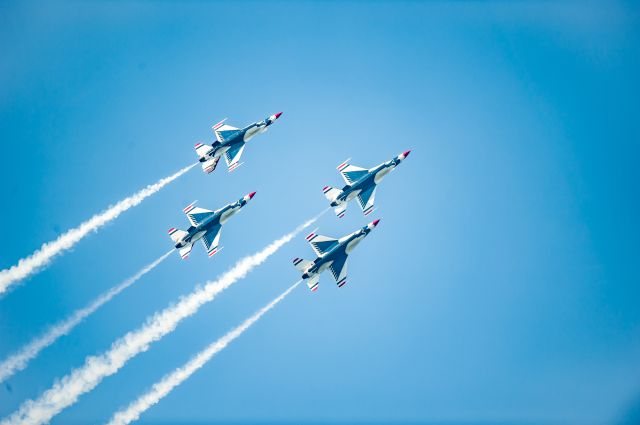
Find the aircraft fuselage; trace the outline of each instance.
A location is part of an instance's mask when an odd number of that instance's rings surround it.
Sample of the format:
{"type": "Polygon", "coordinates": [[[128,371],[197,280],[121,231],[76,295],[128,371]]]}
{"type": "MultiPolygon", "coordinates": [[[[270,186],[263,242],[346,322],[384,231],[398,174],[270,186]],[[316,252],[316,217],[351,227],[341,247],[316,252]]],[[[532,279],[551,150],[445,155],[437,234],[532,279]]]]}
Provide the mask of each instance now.
{"type": "Polygon", "coordinates": [[[352,184],[344,186],[340,195],[330,204],[334,207],[354,199],[359,193],[363,192],[380,183],[384,177],[392,171],[401,161],[398,157],[391,159],[391,160],[369,169],[368,172],[352,184]]]}
{"type": "Polygon", "coordinates": [[[313,263],[305,272],[302,276],[304,280],[314,275],[319,274],[326,270],[333,263],[336,258],[350,254],[355,247],[371,232],[372,228],[365,226],[359,230],[340,239],[336,246],[324,254],[316,258],[313,263]]]}
{"type": "Polygon", "coordinates": [[[241,199],[220,209],[197,226],[191,226],[186,230],[187,234],[184,238],[175,245],[175,248],[180,248],[194,243],[201,239],[203,235],[207,233],[210,229],[219,225],[223,225],[229,218],[238,213],[243,206],[247,203],[242,197],[241,199]]]}

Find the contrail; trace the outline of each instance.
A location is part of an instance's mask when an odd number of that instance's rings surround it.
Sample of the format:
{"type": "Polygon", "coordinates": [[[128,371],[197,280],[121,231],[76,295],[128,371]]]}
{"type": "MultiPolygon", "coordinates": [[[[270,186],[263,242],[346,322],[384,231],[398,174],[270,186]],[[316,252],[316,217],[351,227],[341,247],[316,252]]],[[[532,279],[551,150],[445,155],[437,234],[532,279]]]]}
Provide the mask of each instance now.
{"type": "Polygon", "coordinates": [[[202,305],[213,300],[216,295],[247,275],[250,271],[265,261],[281,247],[292,239],[301,231],[312,224],[329,209],[325,209],[322,213],[304,223],[291,232],[273,242],[255,254],[242,258],[229,270],[216,280],[208,282],[180,299],[178,303],[170,306],[150,317],[142,327],[128,333],[114,342],[109,350],[101,355],[87,357],[84,365],[74,370],[57,382],[37,399],[24,402],[17,411],[2,421],[0,425],[19,424],[40,424],[48,422],[65,408],[75,403],[80,396],[96,387],[104,378],[117,372],[130,359],[149,348],[150,344],[174,330],[181,320],[195,314],[202,305]]]}
{"type": "Polygon", "coordinates": [[[26,368],[28,362],[35,358],[43,349],[51,345],[59,338],[67,334],[77,325],[107,302],[134,283],[147,273],[152,270],[170,255],[174,252],[173,248],[172,250],[163,255],[153,262],[149,264],[132,276],[116,286],[101,295],[90,304],[83,308],[74,312],[71,316],[49,328],[44,334],[33,340],[16,353],[12,355],[0,363],[0,382],[2,382],[14,374],[26,368]]]}
{"type": "Polygon", "coordinates": [[[238,337],[256,322],[266,313],[274,307],[303,281],[298,281],[290,287],[283,293],[235,328],[222,337],[205,348],[184,365],[164,377],[158,382],[153,385],[151,389],[129,405],[126,409],[116,412],[108,423],[108,425],[125,425],[139,419],[140,415],[157,403],[174,389],[207,363],[211,358],[221,351],[230,343],[238,337]]]}
{"type": "Polygon", "coordinates": [[[146,198],[156,193],[165,186],[184,174],[196,165],[196,163],[182,169],[174,174],[146,187],[133,195],[122,200],[84,222],[79,226],[66,232],[53,241],[45,243],[39,249],[29,256],[19,260],[18,264],[0,271],[0,295],[8,290],[12,285],[46,267],[54,257],[71,248],[92,231],[96,231],[101,227],[118,217],[123,212],[139,204],[146,198]]]}

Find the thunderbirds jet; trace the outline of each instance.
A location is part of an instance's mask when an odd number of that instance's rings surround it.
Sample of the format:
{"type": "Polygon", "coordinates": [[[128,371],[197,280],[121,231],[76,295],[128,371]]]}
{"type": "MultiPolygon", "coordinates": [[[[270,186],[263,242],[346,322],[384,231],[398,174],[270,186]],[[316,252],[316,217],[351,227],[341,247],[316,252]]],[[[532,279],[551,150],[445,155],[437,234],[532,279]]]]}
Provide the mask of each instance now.
{"type": "Polygon", "coordinates": [[[195,144],[195,149],[205,173],[210,173],[215,169],[220,158],[224,155],[230,173],[243,164],[239,162],[241,157],[246,143],[257,134],[262,133],[281,116],[282,112],[280,112],[270,116],[263,121],[258,122],[251,124],[246,127],[241,129],[225,124],[226,118],[212,127],[217,139],[212,145],[208,145],[201,143],[195,144]]]}
{"type": "Polygon", "coordinates": [[[347,272],[347,261],[348,255],[378,224],[380,220],[377,219],[360,229],[339,239],[318,235],[313,232],[306,237],[317,257],[314,261],[305,260],[298,258],[293,259],[294,266],[303,273],[302,278],[307,280],[307,285],[311,291],[316,291],[319,283],[320,274],[328,268],[332,273],[339,288],[346,284],[347,272]]]}
{"type": "Polygon", "coordinates": [[[351,165],[346,161],[339,165],[337,168],[345,181],[346,185],[341,189],[325,186],[323,190],[325,196],[331,203],[337,216],[341,218],[345,215],[348,202],[355,198],[357,198],[365,216],[374,211],[374,201],[377,184],[389,173],[408,156],[411,151],[406,151],[388,161],[369,169],[359,167],[351,165]]]}
{"type": "Polygon", "coordinates": [[[185,231],[172,228],[168,231],[169,235],[175,244],[175,248],[178,249],[182,259],[186,259],[190,253],[195,242],[201,239],[210,258],[222,249],[219,245],[220,234],[222,225],[232,216],[239,212],[254,196],[256,192],[252,192],[236,201],[221,208],[215,211],[199,208],[194,206],[195,202],[183,209],[192,226],[185,231]]]}

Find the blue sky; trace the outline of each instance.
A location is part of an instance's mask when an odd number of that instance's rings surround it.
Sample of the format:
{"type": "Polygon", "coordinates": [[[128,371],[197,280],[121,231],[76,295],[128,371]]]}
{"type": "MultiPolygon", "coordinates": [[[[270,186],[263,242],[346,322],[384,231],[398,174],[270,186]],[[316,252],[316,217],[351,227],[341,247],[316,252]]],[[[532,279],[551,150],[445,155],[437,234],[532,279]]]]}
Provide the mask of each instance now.
{"type": "MultiPolygon", "coordinates": [[[[0,391],[0,418],[12,412],[26,399],[37,397],[54,382],[158,310],[228,269],[241,256],[253,253],[326,207],[321,187],[342,184],[335,167],[349,156],[356,165],[373,166],[409,148],[413,154],[381,186],[376,199],[381,224],[350,258],[349,285],[339,290],[327,273],[316,295],[300,288],[204,368],[144,415],[140,423],[278,422],[357,422],[632,424],[640,420],[639,198],[640,79],[639,8],[631,2],[441,2],[433,2],[65,3],[54,5],[7,1],[0,6],[0,136],[4,153],[0,156],[1,221],[4,225],[0,268],[9,267],[44,243],[126,196],[196,160],[193,143],[212,140],[211,125],[224,117],[241,126],[282,110],[283,118],[246,148],[243,167],[231,175],[222,168],[208,176],[195,169],[90,237],[0,300],[0,358],[5,358],[46,328],[149,263],[172,247],[166,229],[187,224],[181,209],[196,198],[202,207],[216,208],[254,190],[259,193],[249,206],[223,229],[223,252],[210,261],[198,245],[185,263],[176,254],[43,353],[0,391]]],[[[103,422],[160,378],[276,296],[298,278],[290,259],[313,254],[301,235],[260,267],[53,420],[54,424],[103,422]]],[[[320,233],[339,237],[368,222],[353,204],[344,220],[327,213],[319,222],[320,233]]]]}

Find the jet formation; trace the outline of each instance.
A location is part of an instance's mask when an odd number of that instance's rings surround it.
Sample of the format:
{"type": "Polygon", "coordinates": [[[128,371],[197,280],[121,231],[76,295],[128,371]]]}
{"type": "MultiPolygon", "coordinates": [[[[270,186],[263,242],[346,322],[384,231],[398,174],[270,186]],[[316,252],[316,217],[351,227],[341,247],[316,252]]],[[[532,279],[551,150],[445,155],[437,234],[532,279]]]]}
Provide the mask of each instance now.
{"type": "Polygon", "coordinates": [[[209,210],[197,207],[193,203],[183,209],[191,225],[186,231],[172,228],[168,231],[170,238],[175,242],[175,247],[178,251],[182,259],[186,259],[189,255],[195,242],[201,240],[210,258],[221,250],[219,243],[222,225],[231,217],[236,214],[255,196],[256,192],[248,194],[236,201],[214,211],[209,210]]]}
{"type": "Polygon", "coordinates": [[[215,170],[219,160],[224,155],[228,168],[230,173],[243,164],[239,162],[244,150],[246,143],[256,135],[264,132],[281,116],[282,111],[266,118],[262,121],[256,122],[241,129],[225,124],[226,118],[216,124],[212,128],[217,139],[211,146],[200,142],[195,145],[195,149],[204,172],[209,173],[215,170]]]}
{"type": "MultiPolygon", "coordinates": [[[[338,287],[345,286],[347,279],[347,262],[349,254],[381,221],[376,219],[365,226],[340,238],[327,237],[313,232],[306,237],[317,257],[313,260],[295,258],[292,263],[302,274],[302,278],[312,292],[317,291],[321,272],[328,270],[333,274],[338,287]]],[[[338,218],[344,217],[349,202],[356,198],[365,216],[376,210],[374,205],[376,190],[381,181],[403,161],[407,158],[411,151],[407,150],[393,158],[369,169],[349,164],[350,159],[345,161],[337,167],[346,185],[340,189],[325,185],[323,192],[338,218]]],[[[223,224],[234,215],[252,199],[256,192],[253,192],[215,211],[198,208],[192,203],[183,210],[192,225],[185,231],[173,228],[169,230],[169,234],[182,258],[186,259],[190,253],[195,242],[201,239],[210,258],[222,249],[219,245],[220,233],[223,224]]],[[[225,124],[226,118],[213,126],[216,140],[210,145],[199,142],[194,146],[205,174],[214,171],[221,157],[225,158],[230,173],[241,165],[240,159],[243,153],[246,143],[256,135],[264,132],[283,114],[280,112],[242,128],[238,128],[225,124]]]]}
{"type": "Polygon", "coordinates": [[[337,167],[346,184],[341,190],[326,185],[323,189],[324,196],[328,199],[336,214],[340,218],[344,217],[347,207],[347,203],[356,198],[365,216],[374,211],[374,203],[377,186],[385,176],[395,169],[409,154],[412,151],[406,151],[388,161],[371,168],[367,169],[349,164],[348,159],[337,167]]]}

